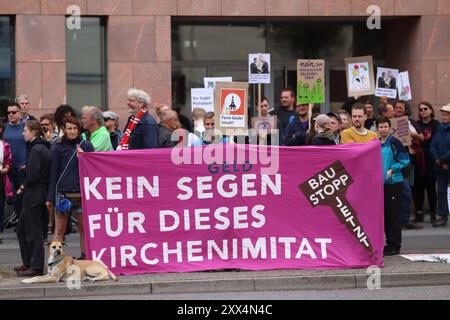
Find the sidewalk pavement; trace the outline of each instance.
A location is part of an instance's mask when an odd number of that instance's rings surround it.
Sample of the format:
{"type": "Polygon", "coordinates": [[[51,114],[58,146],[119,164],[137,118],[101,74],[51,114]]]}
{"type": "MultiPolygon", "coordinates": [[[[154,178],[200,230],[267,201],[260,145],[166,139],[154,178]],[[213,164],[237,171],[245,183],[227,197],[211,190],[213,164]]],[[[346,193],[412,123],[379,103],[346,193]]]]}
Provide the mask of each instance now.
{"type": "MultiPolygon", "coordinates": [[[[330,270],[282,270],[260,271],[239,271],[235,270],[223,271],[180,273],[151,274],[127,276],[119,276],[120,282],[105,281],[88,284],[82,283],[79,289],[68,289],[67,283],[25,285],[20,282],[21,278],[17,278],[12,270],[14,264],[3,262],[0,266],[0,299],[29,299],[97,296],[112,295],[128,295],[173,293],[230,292],[284,291],[295,290],[339,290],[361,288],[367,288],[368,278],[374,274],[364,269],[330,270]]],[[[399,256],[384,258],[385,267],[381,269],[381,288],[392,287],[435,286],[450,285],[450,264],[438,263],[412,262],[399,256]]],[[[447,237],[450,230],[446,229],[418,231],[406,232],[406,237],[424,236],[430,234],[447,237]]],[[[77,252],[77,239],[75,235],[70,235],[69,249],[77,252]]],[[[3,250],[12,250],[16,246],[12,243],[0,245],[0,256],[3,250]]],[[[436,253],[450,253],[450,241],[448,250],[431,250],[436,253]]]]}
{"type": "MultiPolygon", "coordinates": [[[[284,270],[262,271],[225,271],[153,274],[126,276],[119,276],[120,282],[107,281],[90,284],[81,284],[80,289],[68,289],[66,283],[25,285],[21,283],[12,270],[13,265],[1,265],[0,270],[0,299],[31,299],[85,296],[128,295],[171,293],[222,292],[234,292],[306,290],[337,290],[361,288],[367,288],[367,280],[373,273],[367,273],[366,269],[336,270],[284,270]]],[[[402,287],[450,285],[450,264],[415,262],[411,262],[399,256],[384,258],[385,267],[381,269],[381,287],[402,287]]]]}

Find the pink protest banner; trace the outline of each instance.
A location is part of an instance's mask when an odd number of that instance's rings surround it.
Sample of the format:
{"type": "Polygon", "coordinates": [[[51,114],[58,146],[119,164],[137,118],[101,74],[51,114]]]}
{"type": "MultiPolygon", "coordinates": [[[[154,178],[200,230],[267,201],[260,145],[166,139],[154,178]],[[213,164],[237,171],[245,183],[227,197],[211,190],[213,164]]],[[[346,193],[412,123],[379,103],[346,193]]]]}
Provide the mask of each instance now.
{"type": "Polygon", "coordinates": [[[157,272],[183,272],[233,268],[251,270],[278,269],[322,269],[359,268],[382,264],[384,219],[383,214],[383,181],[380,143],[376,141],[366,144],[354,144],[331,147],[267,148],[268,152],[258,152],[257,146],[233,145],[212,145],[204,147],[94,153],[84,153],[79,156],[86,247],[88,258],[100,260],[117,273],[130,274],[157,272]]]}

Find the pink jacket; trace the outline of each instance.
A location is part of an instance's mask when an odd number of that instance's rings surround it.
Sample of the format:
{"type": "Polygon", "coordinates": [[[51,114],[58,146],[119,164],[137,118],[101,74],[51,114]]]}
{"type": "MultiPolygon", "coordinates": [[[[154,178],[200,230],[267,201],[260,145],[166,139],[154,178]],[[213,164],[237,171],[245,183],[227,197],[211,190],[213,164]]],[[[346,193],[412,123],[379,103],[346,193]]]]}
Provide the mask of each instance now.
{"type": "MultiPolygon", "coordinates": [[[[12,164],[12,156],[10,146],[7,142],[3,141],[4,151],[4,155],[3,168],[5,168],[8,164],[11,168],[12,164]]],[[[13,197],[13,192],[11,184],[7,174],[6,173],[3,177],[5,186],[5,195],[8,197],[13,197]]]]}

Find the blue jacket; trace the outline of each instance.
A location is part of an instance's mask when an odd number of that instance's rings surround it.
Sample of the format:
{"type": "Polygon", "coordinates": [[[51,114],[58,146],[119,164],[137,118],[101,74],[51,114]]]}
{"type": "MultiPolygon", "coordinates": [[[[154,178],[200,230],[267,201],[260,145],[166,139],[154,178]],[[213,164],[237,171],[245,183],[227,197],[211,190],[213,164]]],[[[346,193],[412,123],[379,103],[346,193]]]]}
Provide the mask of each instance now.
{"type": "Polygon", "coordinates": [[[159,127],[154,118],[147,112],[146,112],[132,132],[130,136],[129,145],[129,149],[147,149],[158,148],[159,134],[159,127]]]}
{"type": "MultiPolygon", "coordinates": [[[[434,162],[437,160],[448,165],[450,164],[450,122],[445,124],[441,124],[437,130],[432,140],[430,148],[431,155],[434,162]]],[[[443,173],[448,172],[435,164],[435,171],[443,173]]]]}
{"type": "Polygon", "coordinates": [[[76,145],[81,144],[81,149],[86,152],[93,152],[94,148],[91,142],[78,140],[73,141],[63,140],[54,145],[52,152],[50,180],[47,199],[53,203],[55,202],[55,197],[56,185],[58,183],[58,191],[59,193],[80,192],[80,187],[78,163],[77,155],[75,155],[69,163],[69,161],[76,150],[76,145]],[[67,165],[67,168],[62,177],[61,175],[66,167],[67,165]],[[62,179],[58,182],[60,178],[62,179]]]}
{"type": "Polygon", "coordinates": [[[382,152],[383,168],[384,184],[389,185],[403,182],[403,175],[402,171],[407,168],[410,162],[409,155],[406,149],[405,149],[400,141],[392,136],[389,136],[386,141],[382,145],[382,152]],[[391,178],[387,178],[387,173],[391,168],[393,171],[391,178]]]}
{"type": "Polygon", "coordinates": [[[285,131],[284,144],[287,146],[302,146],[306,145],[306,141],[307,133],[309,127],[309,123],[302,123],[297,115],[293,121],[289,123],[285,131]]]}

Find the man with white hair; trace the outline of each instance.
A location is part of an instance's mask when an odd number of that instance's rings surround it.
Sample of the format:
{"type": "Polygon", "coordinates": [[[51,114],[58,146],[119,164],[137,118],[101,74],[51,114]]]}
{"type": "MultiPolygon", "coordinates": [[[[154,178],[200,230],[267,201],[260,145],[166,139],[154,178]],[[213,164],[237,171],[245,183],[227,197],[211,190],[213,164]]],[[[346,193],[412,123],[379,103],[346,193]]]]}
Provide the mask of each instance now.
{"type": "Polygon", "coordinates": [[[86,106],[82,108],[82,117],[81,121],[84,129],[89,131],[90,135],[89,140],[94,147],[95,151],[112,151],[113,149],[110,138],[109,132],[104,125],[103,120],[103,114],[101,110],[97,107],[91,106],[86,106]]]}
{"type": "Polygon", "coordinates": [[[134,88],[130,88],[128,91],[128,97],[127,102],[128,110],[131,115],[128,120],[123,137],[117,150],[145,149],[158,148],[158,133],[159,129],[156,120],[148,113],[148,109],[150,102],[150,97],[145,91],[134,88]]]}
{"type": "Polygon", "coordinates": [[[33,116],[28,113],[28,112],[30,105],[30,99],[27,95],[23,95],[23,94],[16,98],[16,102],[21,106],[21,112],[22,116],[21,117],[21,121],[26,122],[24,121],[31,120],[38,120],[33,116]]]}

